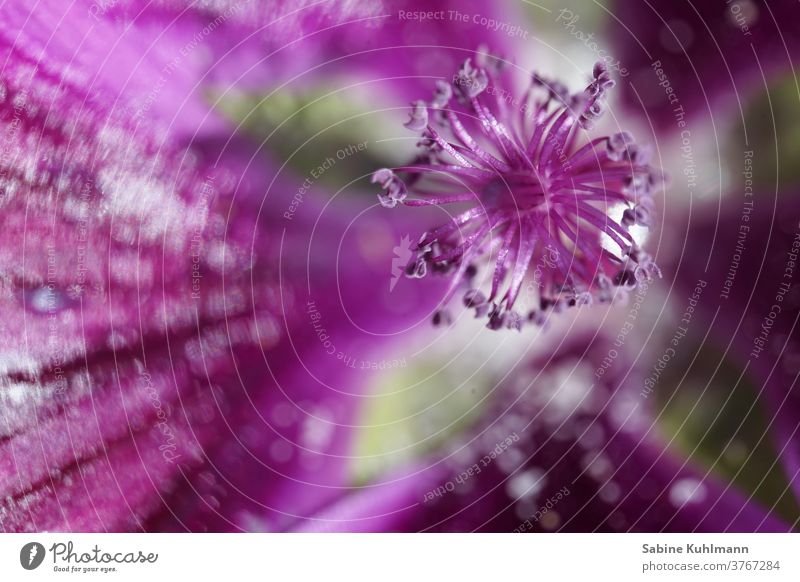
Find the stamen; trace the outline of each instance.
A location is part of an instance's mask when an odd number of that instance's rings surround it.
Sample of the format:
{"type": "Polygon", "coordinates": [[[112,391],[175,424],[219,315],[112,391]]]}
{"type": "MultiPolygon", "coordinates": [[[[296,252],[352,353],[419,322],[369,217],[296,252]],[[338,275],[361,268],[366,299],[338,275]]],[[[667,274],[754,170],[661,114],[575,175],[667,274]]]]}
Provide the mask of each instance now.
{"type": "Polygon", "coordinates": [[[428,115],[427,106],[425,102],[421,100],[418,100],[412,103],[412,110],[410,114],[408,122],[404,123],[405,127],[413,131],[423,131],[428,125],[428,115]]]}
{"type": "Polygon", "coordinates": [[[392,208],[396,206],[398,202],[403,202],[407,196],[405,184],[389,169],[382,169],[373,173],[372,179],[372,183],[379,183],[386,193],[378,196],[381,205],[387,208],[392,208]]]}
{"type": "Polygon", "coordinates": [[[484,69],[480,68],[474,68],[471,63],[470,59],[467,59],[458,71],[453,85],[454,91],[460,102],[464,103],[469,102],[483,92],[488,86],[489,81],[488,76],[484,69]]]}
{"type": "Polygon", "coordinates": [[[430,102],[414,101],[405,127],[422,135],[418,145],[422,153],[408,166],[377,170],[371,179],[385,190],[378,198],[384,207],[471,204],[475,206],[422,236],[405,271],[408,277],[423,277],[428,271],[451,276],[451,286],[433,320],[435,325],[448,325],[453,317],[443,306],[462,288],[463,304],[494,329],[520,329],[526,324],[543,325],[552,313],[597,302],[606,305],[644,281],[662,276],[653,259],[638,246],[628,228],[652,225],[654,206],[652,195],[664,178],[650,163],[650,149],[637,144],[631,134],[626,131],[577,143],[605,110],[606,96],[615,83],[604,63],[595,65],[589,86],[574,95],[563,84],[534,73],[523,98],[517,101],[519,112],[499,97],[501,91],[487,91],[503,72],[505,62],[481,51],[473,62],[467,58],[449,83],[438,80],[430,102]],[[480,270],[490,271],[488,295],[475,283],[480,270]],[[613,205],[624,205],[619,222],[608,215],[613,205]],[[529,305],[522,316],[515,306],[520,301],[529,305]]]}

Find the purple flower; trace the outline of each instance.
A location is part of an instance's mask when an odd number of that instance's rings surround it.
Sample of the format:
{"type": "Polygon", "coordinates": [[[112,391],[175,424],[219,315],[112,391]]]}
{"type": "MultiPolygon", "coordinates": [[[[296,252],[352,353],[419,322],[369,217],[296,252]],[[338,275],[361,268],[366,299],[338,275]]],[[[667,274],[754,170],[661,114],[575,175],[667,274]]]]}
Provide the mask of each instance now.
{"type": "MultiPolygon", "coordinates": [[[[550,312],[595,301],[607,303],[661,273],[651,258],[638,245],[628,228],[634,225],[650,226],[653,207],[652,193],[662,180],[659,172],[649,165],[649,149],[636,144],[628,132],[590,139],[585,135],[605,108],[606,94],[615,84],[603,62],[595,66],[590,84],[581,92],[571,95],[563,85],[534,73],[526,91],[519,98],[503,86],[499,78],[506,63],[482,53],[475,65],[467,58],[449,84],[438,80],[432,102],[414,101],[406,127],[421,132],[420,154],[410,165],[377,171],[372,177],[385,191],[378,197],[384,207],[464,204],[470,208],[455,215],[451,221],[422,235],[406,272],[411,277],[423,277],[428,270],[449,275],[453,284],[442,302],[446,304],[460,288],[465,288],[464,305],[475,309],[477,317],[487,317],[490,329],[519,328],[526,322],[544,324],[550,312]],[[522,315],[514,308],[533,265],[538,304],[522,315]],[[479,265],[492,261],[491,290],[485,295],[476,279],[479,265]],[[621,218],[611,218],[608,211],[621,204],[621,218]],[[603,236],[613,241],[610,249],[603,245],[603,236]],[[408,176],[405,183],[395,172],[408,176]]],[[[433,321],[444,322],[449,316],[439,311],[433,321]]]]}
{"type": "MultiPolygon", "coordinates": [[[[792,527],[683,454],[653,420],[661,413],[639,392],[651,353],[583,324],[555,329],[564,339],[503,349],[516,360],[490,370],[495,389],[471,409],[471,419],[424,451],[360,481],[358,443],[371,426],[364,412],[382,384],[406,383],[416,370],[386,368],[386,361],[413,354],[444,364],[436,350],[465,338],[426,325],[453,321],[443,304],[463,290],[463,302],[494,329],[542,323],[554,312],[593,301],[603,304],[641,290],[662,273],[641,247],[662,179],[647,153],[626,131],[591,137],[614,83],[603,64],[595,67],[587,88],[573,95],[561,82],[533,74],[518,92],[506,60],[488,55],[486,45],[513,56],[515,42],[528,34],[517,15],[485,2],[197,2],[123,0],[105,3],[43,1],[33,9],[16,2],[3,4],[0,50],[5,58],[0,87],[0,201],[5,222],[0,244],[0,405],[0,527],[5,531],[782,531],[792,527]],[[260,146],[238,136],[207,98],[235,90],[274,94],[290,88],[322,87],[342,80],[365,89],[382,112],[413,99],[405,127],[421,135],[419,156],[411,164],[370,174],[383,190],[376,205],[364,175],[353,192],[307,181],[271,160],[268,136],[260,146]],[[459,208],[454,217],[409,244],[427,210],[459,208]],[[449,277],[397,282],[401,271],[415,279],[432,271],[449,277]],[[605,368],[613,344],[616,362],[605,368]]],[[[734,286],[725,302],[743,316],[708,330],[741,354],[756,348],[776,359],[752,356],[748,372],[762,384],[783,467],[797,493],[798,473],[794,287],[781,291],[795,227],[775,238],[766,206],[751,224],[770,261],[760,263],[758,253],[740,260],[741,279],[756,281],[758,297],[734,286]],[[779,292],[782,318],[771,317],[779,292]]],[[[665,269],[681,289],[701,275],[717,282],[728,276],[724,262],[703,262],[713,220],[707,216],[691,225],[692,261],[665,269]]],[[[672,216],[663,235],[674,238],[678,223],[672,216]]],[[[795,216],[794,204],[786,203],[779,214],[795,216]]],[[[729,230],[718,241],[735,246],[729,230]]]]}

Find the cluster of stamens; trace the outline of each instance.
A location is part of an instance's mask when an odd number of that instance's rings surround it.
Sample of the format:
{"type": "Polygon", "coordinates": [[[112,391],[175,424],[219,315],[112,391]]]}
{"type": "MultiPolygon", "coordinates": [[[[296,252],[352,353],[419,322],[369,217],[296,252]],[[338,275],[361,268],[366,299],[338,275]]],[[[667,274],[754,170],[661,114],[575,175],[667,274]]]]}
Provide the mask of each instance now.
{"type": "Polygon", "coordinates": [[[503,62],[480,54],[474,66],[468,58],[450,82],[438,81],[431,102],[414,101],[406,127],[421,134],[419,155],[408,166],[375,171],[372,180],[384,189],[378,198],[384,207],[462,205],[450,221],[422,235],[405,272],[408,277],[423,277],[428,271],[450,275],[452,282],[433,323],[447,323],[452,318],[444,306],[461,290],[465,306],[474,309],[477,317],[487,317],[489,329],[520,328],[526,323],[544,324],[550,312],[593,302],[608,303],[635,289],[640,282],[662,275],[650,256],[640,249],[629,230],[632,225],[651,226],[652,194],[662,181],[662,174],[649,164],[649,149],[636,144],[627,131],[588,140],[587,132],[604,111],[607,91],[615,85],[603,63],[596,64],[587,89],[571,95],[563,84],[533,74],[521,100],[511,100],[498,84],[503,62]],[[484,266],[492,277],[484,292],[479,275],[484,266]],[[526,310],[514,309],[525,294],[526,310]],[[617,221],[610,215],[622,211],[617,221]]]}

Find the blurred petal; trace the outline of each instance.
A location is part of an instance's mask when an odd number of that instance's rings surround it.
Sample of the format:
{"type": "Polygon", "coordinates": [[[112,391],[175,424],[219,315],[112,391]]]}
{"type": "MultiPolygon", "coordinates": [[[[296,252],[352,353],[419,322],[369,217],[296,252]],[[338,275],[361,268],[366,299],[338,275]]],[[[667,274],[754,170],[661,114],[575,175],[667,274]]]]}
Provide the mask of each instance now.
{"type": "Polygon", "coordinates": [[[154,530],[229,531],[280,531],[317,512],[349,486],[353,436],[358,427],[358,415],[377,362],[397,358],[407,329],[426,328],[437,296],[410,284],[390,289],[392,242],[401,240],[388,224],[377,224],[371,196],[365,210],[349,201],[323,203],[310,196],[290,221],[282,217],[295,189],[280,188],[266,192],[261,227],[271,232],[283,231],[279,260],[281,281],[294,281],[296,309],[302,312],[295,322],[289,322],[283,340],[264,357],[251,357],[243,371],[245,388],[236,390],[238,406],[226,412],[219,437],[205,448],[206,461],[187,477],[187,483],[166,500],[168,509],[155,516],[147,528],[154,530]],[[379,226],[380,237],[371,237],[379,226]]]}
{"type": "Polygon", "coordinates": [[[362,489],[320,514],[315,521],[298,525],[299,530],[394,531],[633,531],[656,532],[788,531],[788,526],[733,489],[722,485],[716,478],[678,458],[661,443],[643,408],[644,399],[630,389],[638,383],[623,371],[593,381],[594,367],[607,353],[607,341],[586,339],[563,346],[558,355],[516,373],[514,380],[504,386],[505,393],[495,421],[488,424],[459,452],[443,462],[434,462],[427,469],[416,467],[404,478],[362,489]]]}
{"type": "Polygon", "coordinates": [[[94,14],[98,4],[82,0],[66,3],[53,0],[44,0],[32,6],[17,2],[5,2],[0,10],[4,25],[0,38],[4,60],[3,81],[30,93],[29,98],[41,107],[41,119],[47,118],[49,127],[68,126],[73,116],[80,115],[84,108],[91,110],[101,129],[106,116],[127,117],[127,132],[132,133],[141,125],[143,131],[153,132],[153,137],[163,138],[167,129],[172,135],[186,134],[193,135],[201,129],[211,131],[219,128],[219,121],[211,117],[196,84],[200,74],[197,64],[179,56],[184,48],[178,38],[165,34],[154,36],[136,27],[128,26],[94,14]],[[72,101],[69,110],[51,106],[59,94],[76,92],[82,97],[72,101]],[[25,87],[34,73],[37,81],[25,87]]]}
{"type": "MultiPolygon", "coordinates": [[[[46,25],[33,19],[31,26],[43,39],[41,43],[20,30],[21,43],[7,30],[2,46],[11,63],[4,71],[2,122],[5,141],[1,169],[4,236],[0,240],[3,317],[0,332],[3,415],[0,437],[0,486],[4,529],[95,530],[132,528],[158,504],[159,497],[183,466],[197,462],[204,443],[214,436],[211,422],[219,415],[217,393],[239,383],[230,352],[238,344],[270,348],[279,336],[275,306],[269,304],[277,286],[262,256],[268,246],[260,238],[254,245],[252,220],[229,209],[235,184],[232,175],[175,144],[159,120],[142,120],[136,124],[111,101],[89,99],[95,89],[123,90],[116,82],[123,63],[108,77],[92,68],[99,64],[83,55],[69,65],[69,30],[57,30],[48,38],[46,25]]],[[[142,87],[152,80],[140,69],[142,87]]]]}
{"type": "MultiPolygon", "coordinates": [[[[400,330],[427,305],[400,289],[386,302],[391,262],[391,243],[381,264],[383,275],[371,277],[357,258],[360,239],[347,236],[353,210],[340,214],[333,210],[317,225],[320,202],[308,200],[282,241],[276,233],[283,208],[296,188],[259,159],[248,172],[248,152],[233,147],[215,160],[216,145],[195,144],[190,152],[166,144],[157,149],[142,131],[131,141],[123,119],[97,135],[98,111],[86,108],[69,127],[81,146],[70,149],[64,131],[12,109],[16,94],[10,88],[5,114],[7,133],[19,140],[14,166],[4,166],[6,236],[0,242],[0,256],[4,277],[2,341],[4,423],[0,451],[3,527],[8,530],[125,530],[143,527],[146,518],[163,527],[221,530],[265,527],[264,499],[291,515],[319,505],[321,497],[342,480],[341,467],[359,388],[369,373],[348,367],[328,350],[308,316],[299,283],[311,272],[307,285],[338,348],[366,360],[376,340],[354,329],[350,321],[376,318],[384,327],[375,331],[400,330]],[[50,145],[42,158],[23,146],[35,137],[50,145]],[[315,250],[313,263],[299,264],[306,248],[315,250]],[[290,266],[282,271],[274,261],[281,251],[290,266]]],[[[67,109],[83,96],[76,89],[50,105],[67,109]]],[[[40,104],[32,100],[24,114],[40,104]]]]}
{"type": "MultiPolygon", "coordinates": [[[[145,528],[145,521],[195,529],[235,529],[243,523],[238,500],[228,501],[224,485],[247,500],[288,499],[280,508],[297,512],[320,503],[314,495],[339,481],[341,460],[360,386],[367,373],[346,368],[338,357],[318,353],[327,348],[306,312],[306,294],[312,291],[339,346],[365,359],[379,344],[372,333],[353,333],[351,322],[384,315],[376,332],[398,331],[427,306],[404,289],[388,297],[392,243],[400,238],[384,232],[389,254],[373,258],[372,279],[354,257],[367,241],[353,237],[353,209],[331,209],[323,221],[318,215],[326,197],[307,201],[292,224],[282,217],[299,186],[239,143],[209,138],[220,126],[209,120],[207,106],[193,96],[200,71],[177,57],[189,49],[176,38],[118,24],[92,4],[44,2],[32,13],[21,7],[4,5],[0,47],[6,55],[0,112],[4,141],[0,172],[5,236],[0,241],[4,319],[0,325],[0,393],[4,416],[0,428],[0,522],[5,530],[113,531],[145,528]],[[305,465],[282,442],[295,440],[311,460],[305,465]],[[319,477],[307,491],[293,485],[310,475],[319,477]],[[259,470],[273,478],[267,488],[259,470]],[[337,250],[350,259],[339,264],[337,250]]],[[[245,515],[245,525],[257,526],[264,518],[256,502],[253,522],[245,515]]]]}
{"type": "Polygon", "coordinates": [[[630,73],[623,85],[628,103],[652,116],[654,123],[665,129],[676,128],[678,121],[697,116],[713,119],[717,125],[727,116],[738,117],[747,102],[764,82],[777,73],[793,70],[792,60],[800,46],[800,39],[792,24],[796,18],[797,4],[791,0],[736,0],[728,2],[694,2],[687,0],[655,4],[633,0],[617,0],[611,4],[608,35],[616,41],[617,56],[630,73]]]}
{"type": "Polygon", "coordinates": [[[223,0],[212,3],[198,3],[185,0],[163,0],[159,1],[121,0],[108,9],[108,13],[125,22],[183,39],[192,59],[202,59],[209,70],[209,79],[218,83],[235,82],[237,88],[273,86],[298,76],[300,84],[315,81],[318,76],[344,73],[391,79],[392,87],[410,98],[423,86],[427,91],[432,89],[431,76],[438,79],[442,71],[452,71],[483,44],[502,54],[513,39],[526,38],[529,32],[517,23],[522,21],[508,3],[444,0],[425,2],[414,0],[384,0],[373,2],[330,0],[305,0],[301,2],[223,0]]]}
{"type": "Polygon", "coordinates": [[[366,486],[351,491],[334,499],[317,513],[305,519],[299,520],[291,527],[289,531],[306,533],[321,532],[354,533],[375,533],[411,531],[412,525],[419,519],[420,501],[429,490],[438,486],[438,479],[446,479],[449,474],[447,466],[442,464],[434,468],[417,467],[403,474],[388,475],[383,484],[366,486]]]}
{"type": "Polygon", "coordinates": [[[732,356],[755,385],[770,414],[768,421],[777,451],[796,498],[800,500],[800,387],[796,384],[800,367],[800,333],[798,327],[800,312],[800,266],[797,261],[800,250],[800,206],[796,193],[789,192],[772,200],[760,193],[743,199],[744,205],[737,205],[731,195],[718,215],[699,213],[692,218],[686,245],[693,251],[685,256],[672,268],[678,273],[677,282],[688,293],[700,278],[708,282],[710,303],[697,313],[711,326],[710,336],[732,356]]]}

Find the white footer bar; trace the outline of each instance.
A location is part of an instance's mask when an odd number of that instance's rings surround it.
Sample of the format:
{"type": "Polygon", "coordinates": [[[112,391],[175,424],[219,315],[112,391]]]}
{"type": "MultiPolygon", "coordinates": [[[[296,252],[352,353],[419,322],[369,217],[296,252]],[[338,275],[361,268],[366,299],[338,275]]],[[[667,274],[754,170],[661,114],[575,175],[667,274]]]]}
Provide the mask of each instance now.
{"type": "Polygon", "coordinates": [[[186,582],[257,580],[393,581],[414,582],[431,580],[488,581],[591,579],[619,581],[636,580],[747,580],[800,580],[800,539],[797,535],[751,534],[557,534],[553,535],[419,534],[337,535],[325,534],[1,534],[0,539],[0,580],[149,580],[168,580],[171,575],[186,582]]]}

